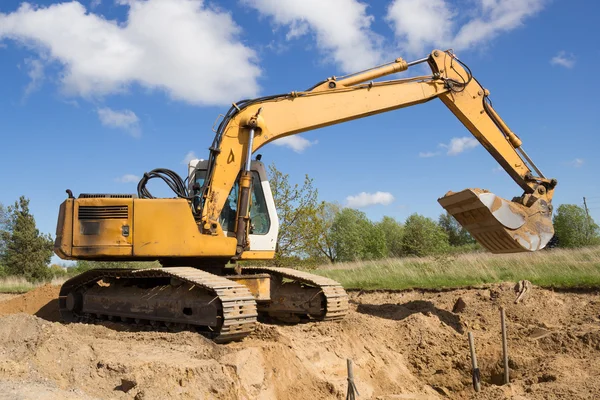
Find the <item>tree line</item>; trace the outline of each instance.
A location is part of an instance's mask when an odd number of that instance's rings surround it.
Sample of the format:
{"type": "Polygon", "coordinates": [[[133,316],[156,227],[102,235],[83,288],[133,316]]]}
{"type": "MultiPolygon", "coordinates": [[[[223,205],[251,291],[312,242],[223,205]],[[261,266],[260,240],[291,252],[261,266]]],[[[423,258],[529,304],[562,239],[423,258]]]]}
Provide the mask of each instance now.
{"type": "MultiPolygon", "coordinates": [[[[437,220],[414,213],[403,222],[385,215],[381,221],[371,221],[364,212],[333,203],[319,201],[318,192],[309,176],[305,176],[302,184],[292,184],[288,175],[280,172],[273,163],[269,168],[269,178],[281,226],[276,255],[276,265],[307,263],[311,264],[344,262],[413,256],[421,257],[483,250],[465,229],[448,213],[442,213],[437,220]]],[[[600,244],[600,228],[581,206],[570,204],[562,204],[557,208],[553,219],[555,234],[550,247],[573,248],[600,244]]]]}
{"type": "MultiPolygon", "coordinates": [[[[330,263],[414,256],[418,257],[476,251],[483,251],[467,231],[463,229],[451,215],[443,213],[436,220],[414,213],[402,222],[386,215],[379,221],[371,221],[364,212],[334,203],[320,201],[312,180],[307,174],[301,184],[291,182],[289,175],[282,173],[273,163],[269,168],[269,177],[280,224],[275,265],[301,266],[330,263]]],[[[29,199],[23,196],[12,205],[5,207],[0,203],[0,278],[6,276],[21,276],[30,281],[45,281],[57,276],[67,276],[65,269],[57,265],[49,266],[53,251],[53,240],[51,235],[42,233],[37,229],[35,219],[29,208],[29,199]]],[[[600,228],[581,206],[570,204],[561,204],[556,210],[553,220],[555,232],[551,247],[573,248],[600,244],[600,228]]],[[[115,267],[115,263],[79,261],[70,271],[69,275],[97,267],[115,267]]],[[[117,266],[133,268],[142,267],[141,263],[129,262],[117,266]]]]}

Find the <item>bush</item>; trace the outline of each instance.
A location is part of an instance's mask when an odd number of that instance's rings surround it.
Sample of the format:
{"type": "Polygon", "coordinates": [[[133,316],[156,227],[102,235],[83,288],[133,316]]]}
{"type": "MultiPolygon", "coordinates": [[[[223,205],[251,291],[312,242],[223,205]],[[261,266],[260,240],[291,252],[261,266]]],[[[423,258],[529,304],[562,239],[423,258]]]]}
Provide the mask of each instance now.
{"type": "Polygon", "coordinates": [[[49,268],[50,274],[52,279],[59,278],[64,278],[68,276],[67,270],[61,266],[56,264],[52,264],[49,268]]]}
{"type": "Polygon", "coordinates": [[[336,257],[335,261],[350,261],[376,259],[385,257],[387,253],[385,238],[383,231],[369,220],[364,212],[348,208],[343,208],[336,216],[331,229],[331,236],[335,250],[336,257]]]}
{"type": "Polygon", "coordinates": [[[403,256],[402,243],[402,238],[404,233],[404,229],[402,224],[397,221],[393,218],[388,216],[384,216],[382,220],[376,224],[377,226],[383,233],[386,244],[387,250],[387,257],[393,258],[403,256]]]}
{"type": "Polygon", "coordinates": [[[404,228],[404,234],[402,238],[402,245],[403,253],[407,255],[412,255],[420,257],[448,252],[449,248],[448,236],[444,230],[432,219],[417,214],[413,214],[407,218],[404,228]]]}

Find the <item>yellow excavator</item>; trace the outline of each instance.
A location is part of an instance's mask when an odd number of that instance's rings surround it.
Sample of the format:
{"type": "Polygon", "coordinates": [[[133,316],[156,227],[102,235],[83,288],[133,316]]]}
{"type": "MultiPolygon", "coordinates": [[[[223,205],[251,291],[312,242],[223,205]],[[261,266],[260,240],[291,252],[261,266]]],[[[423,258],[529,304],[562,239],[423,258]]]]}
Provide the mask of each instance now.
{"type": "Polygon", "coordinates": [[[343,319],[348,307],[347,294],[338,282],[312,274],[287,268],[261,267],[226,268],[227,264],[241,260],[268,260],[274,257],[279,226],[274,202],[264,166],[257,155],[253,161],[252,154],[266,144],[289,135],[422,103],[439,98],[525,192],[510,202],[480,188],[449,192],[437,201],[484,247],[492,253],[530,252],[542,249],[553,236],[551,200],[557,181],[545,177],[523,150],[519,139],[492,108],[488,92],[475,78],[468,67],[450,51],[435,50],[428,57],[411,62],[401,59],[341,78],[331,77],[306,90],[236,102],[221,119],[207,160],[192,160],[186,181],[170,170],[157,169],[145,174],[138,186],[138,194],[82,194],[76,199],[68,189],[68,197],[60,207],[54,251],[63,259],[113,261],[158,260],[164,268],[148,269],[96,269],[85,272],[67,281],[60,290],[59,304],[62,317],[67,322],[106,320],[178,330],[194,329],[219,342],[238,340],[253,332],[258,315],[287,321],[343,319]],[[164,180],[177,196],[173,198],[154,198],[145,185],[153,178],[164,180]],[[428,63],[432,74],[408,78],[384,80],[380,78],[398,73],[420,63],[428,63]]]}

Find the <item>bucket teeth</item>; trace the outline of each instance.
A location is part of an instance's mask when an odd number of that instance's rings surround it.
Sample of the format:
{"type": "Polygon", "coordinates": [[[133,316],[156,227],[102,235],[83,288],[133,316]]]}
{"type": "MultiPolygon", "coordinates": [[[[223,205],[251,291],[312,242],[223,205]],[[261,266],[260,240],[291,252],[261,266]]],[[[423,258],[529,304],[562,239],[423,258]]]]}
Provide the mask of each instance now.
{"type": "Polygon", "coordinates": [[[530,208],[502,198],[482,189],[467,189],[457,193],[449,192],[438,201],[480,244],[492,253],[512,253],[536,251],[544,248],[554,233],[548,204],[543,200],[537,200],[530,208]]]}

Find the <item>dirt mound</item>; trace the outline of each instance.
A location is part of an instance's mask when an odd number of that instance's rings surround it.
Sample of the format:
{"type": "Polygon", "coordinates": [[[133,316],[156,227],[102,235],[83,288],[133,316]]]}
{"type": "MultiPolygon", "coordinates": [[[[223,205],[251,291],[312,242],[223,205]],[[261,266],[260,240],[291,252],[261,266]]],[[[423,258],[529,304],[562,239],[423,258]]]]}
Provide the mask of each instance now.
{"type": "Polygon", "coordinates": [[[60,317],[58,310],[58,297],[61,286],[44,285],[17,297],[13,297],[6,301],[0,302],[0,316],[9,314],[22,313],[31,314],[50,321],[59,321],[60,317]]]}
{"type": "MultiPolygon", "coordinates": [[[[441,293],[406,292],[398,293],[351,293],[351,311],[343,321],[289,325],[259,324],[256,332],[241,342],[218,345],[194,333],[129,332],[98,325],[53,323],[24,313],[0,317],[0,393],[11,393],[20,398],[85,398],[148,399],[176,398],[191,399],[344,399],[346,389],[346,358],[354,360],[356,384],[362,398],[369,399],[524,399],[584,399],[600,397],[600,383],[594,378],[600,375],[600,296],[596,293],[558,293],[534,288],[524,303],[514,304],[515,294],[511,285],[505,284],[477,290],[460,290],[441,293]],[[499,306],[504,306],[507,314],[511,373],[511,384],[502,386],[499,306]],[[483,391],[476,396],[472,389],[467,331],[474,332],[483,383],[483,391]],[[466,306],[460,313],[451,312],[459,296],[466,306]]],[[[41,299],[58,290],[46,287],[0,304],[0,312],[37,312],[44,308],[41,299]]]]}
{"type": "Polygon", "coordinates": [[[19,294],[5,293],[0,293],[0,302],[6,301],[12,298],[19,296],[19,294]]]}

